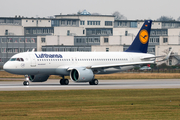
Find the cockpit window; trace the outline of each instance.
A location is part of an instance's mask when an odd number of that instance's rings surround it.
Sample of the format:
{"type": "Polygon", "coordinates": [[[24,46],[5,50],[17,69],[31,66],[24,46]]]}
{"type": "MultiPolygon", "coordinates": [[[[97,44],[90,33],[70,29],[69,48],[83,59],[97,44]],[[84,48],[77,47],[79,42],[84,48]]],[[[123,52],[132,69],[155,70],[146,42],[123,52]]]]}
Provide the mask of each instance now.
{"type": "Polygon", "coordinates": [[[8,61],[24,61],[24,59],[22,58],[12,58],[8,61]]]}
{"type": "Polygon", "coordinates": [[[16,61],[16,58],[11,58],[10,61],[16,61]]]}
{"type": "Polygon", "coordinates": [[[17,58],[17,61],[20,61],[20,58],[17,58]]]}
{"type": "Polygon", "coordinates": [[[21,58],[20,57],[21,61],[25,61],[23,60],[25,59],[21,58]]]}

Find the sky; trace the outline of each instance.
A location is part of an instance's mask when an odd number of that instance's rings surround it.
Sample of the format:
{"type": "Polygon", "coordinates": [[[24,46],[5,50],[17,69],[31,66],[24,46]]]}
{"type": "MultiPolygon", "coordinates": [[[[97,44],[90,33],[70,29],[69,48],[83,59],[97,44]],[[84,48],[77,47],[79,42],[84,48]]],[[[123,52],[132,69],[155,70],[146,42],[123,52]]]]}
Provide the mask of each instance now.
{"type": "Polygon", "coordinates": [[[19,16],[30,17],[46,17],[51,16],[58,15],[61,13],[64,15],[69,14],[76,13],[79,11],[83,11],[85,8],[88,12],[93,13],[99,13],[103,15],[111,15],[116,11],[120,12],[123,15],[129,20],[137,20],[150,19],[155,20],[162,16],[166,16],[175,18],[176,20],[180,15],[180,0],[0,0],[1,1],[0,8],[0,17],[14,17],[15,15],[19,16]]]}

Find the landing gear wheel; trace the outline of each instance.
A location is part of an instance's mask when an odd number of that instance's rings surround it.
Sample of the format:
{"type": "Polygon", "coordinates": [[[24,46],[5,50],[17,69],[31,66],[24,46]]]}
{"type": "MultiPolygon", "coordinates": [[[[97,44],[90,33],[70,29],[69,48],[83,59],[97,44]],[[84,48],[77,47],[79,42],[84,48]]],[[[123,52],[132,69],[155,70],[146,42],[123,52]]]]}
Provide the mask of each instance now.
{"type": "Polygon", "coordinates": [[[89,84],[92,85],[93,85],[92,81],[90,81],[89,84]]]}
{"type": "Polygon", "coordinates": [[[68,85],[69,84],[69,80],[68,79],[64,79],[64,85],[68,85]]]}
{"type": "Polygon", "coordinates": [[[28,81],[24,81],[23,84],[24,86],[28,86],[29,84],[29,82],[28,81]]]}
{"type": "Polygon", "coordinates": [[[94,79],[88,83],[91,85],[98,85],[98,83],[99,83],[97,79],[94,79]]]}
{"type": "Polygon", "coordinates": [[[61,79],[60,82],[61,85],[68,85],[69,84],[69,80],[67,79],[61,79]]]}

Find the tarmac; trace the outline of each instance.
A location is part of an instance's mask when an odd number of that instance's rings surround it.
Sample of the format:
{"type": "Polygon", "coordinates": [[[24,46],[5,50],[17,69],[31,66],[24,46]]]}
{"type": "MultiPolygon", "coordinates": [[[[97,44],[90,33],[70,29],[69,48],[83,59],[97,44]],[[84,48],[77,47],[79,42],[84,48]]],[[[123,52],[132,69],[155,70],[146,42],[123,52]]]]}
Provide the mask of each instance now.
{"type": "Polygon", "coordinates": [[[119,80],[99,80],[99,84],[97,85],[89,85],[89,83],[88,82],[84,83],[77,83],[70,80],[69,85],[60,85],[60,84],[58,79],[49,79],[48,81],[44,82],[30,82],[30,85],[28,86],[24,86],[23,83],[24,79],[20,78],[21,79],[5,78],[0,78],[0,91],[21,91],[40,90],[82,90],[109,89],[149,89],[168,88],[180,88],[180,80],[178,79],[137,79],[119,80]]]}

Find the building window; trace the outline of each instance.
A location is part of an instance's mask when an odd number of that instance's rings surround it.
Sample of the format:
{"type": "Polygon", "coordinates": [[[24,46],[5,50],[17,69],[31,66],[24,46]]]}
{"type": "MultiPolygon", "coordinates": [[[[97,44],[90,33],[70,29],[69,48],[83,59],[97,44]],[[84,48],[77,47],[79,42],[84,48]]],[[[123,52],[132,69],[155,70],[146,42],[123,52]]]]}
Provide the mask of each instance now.
{"type": "Polygon", "coordinates": [[[15,38],[13,39],[14,43],[18,43],[19,41],[19,39],[17,38],[15,38]]]}
{"type": "Polygon", "coordinates": [[[6,48],[2,48],[2,53],[6,53],[6,48]]]}
{"type": "Polygon", "coordinates": [[[128,31],[125,31],[125,36],[128,36],[128,31]]]}
{"type": "Polygon", "coordinates": [[[83,34],[85,34],[85,30],[83,30],[83,34]]]}
{"type": "Polygon", "coordinates": [[[14,48],[14,53],[18,53],[19,51],[19,49],[18,48],[14,48]]]}
{"type": "Polygon", "coordinates": [[[24,48],[19,48],[19,52],[24,52],[24,48]]]}
{"type": "Polygon", "coordinates": [[[100,42],[99,38],[94,38],[94,42],[99,43],[100,42]]]}
{"type": "Polygon", "coordinates": [[[31,38],[31,43],[36,43],[36,40],[33,38],[31,38]]]}
{"type": "Polygon", "coordinates": [[[41,42],[44,43],[46,42],[46,39],[45,38],[41,38],[41,42]]]}
{"type": "Polygon", "coordinates": [[[52,20],[51,25],[54,26],[59,26],[60,21],[58,20],[52,20]]]}
{"type": "Polygon", "coordinates": [[[106,52],[109,52],[109,48],[106,48],[106,52]]]}
{"type": "Polygon", "coordinates": [[[163,38],[163,43],[167,43],[168,42],[168,38],[163,38]]]}
{"type": "Polygon", "coordinates": [[[112,26],[112,21],[105,21],[105,26],[112,26]]]}
{"type": "Polygon", "coordinates": [[[65,25],[65,20],[62,20],[61,23],[61,25],[65,25]]]}
{"type": "Polygon", "coordinates": [[[100,21],[96,21],[96,25],[100,25],[100,21]]]}
{"type": "Polygon", "coordinates": [[[76,25],[76,21],[73,20],[72,23],[72,25],[76,25]]]}
{"type": "Polygon", "coordinates": [[[13,38],[8,38],[8,42],[11,43],[13,43],[13,38]]]}
{"type": "Polygon", "coordinates": [[[69,19],[67,22],[67,25],[71,25],[71,21],[69,19]]]}
{"type": "Polygon", "coordinates": [[[108,38],[104,38],[104,43],[108,43],[108,38]]]}
{"type": "Polygon", "coordinates": [[[137,28],[137,22],[131,22],[131,28],[137,28]]]}
{"type": "Polygon", "coordinates": [[[159,43],[159,38],[156,38],[156,43],[159,43]]]}
{"type": "Polygon", "coordinates": [[[8,30],[5,30],[5,35],[8,35],[8,30]]]}
{"type": "Polygon", "coordinates": [[[80,25],[85,25],[85,21],[80,21],[80,25]]]}
{"type": "Polygon", "coordinates": [[[7,48],[7,52],[9,53],[13,53],[13,48],[7,48]]]}
{"type": "Polygon", "coordinates": [[[127,22],[118,22],[118,26],[125,27],[127,27],[127,22]]]}
{"type": "Polygon", "coordinates": [[[7,41],[6,38],[2,38],[2,43],[5,43],[7,41]]]}
{"type": "Polygon", "coordinates": [[[70,30],[67,30],[67,36],[71,35],[70,34],[70,30]]]}
{"type": "Polygon", "coordinates": [[[100,25],[100,21],[87,21],[87,25],[100,25]]]}
{"type": "Polygon", "coordinates": [[[150,38],[149,41],[151,43],[159,43],[159,38],[155,37],[156,38],[150,38]]]}
{"type": "Polygon", "coordinates": [[[25,43],[24,38],[19,38],[19,42],[22,43],[24,43],[24,41],[25,43]]]}

